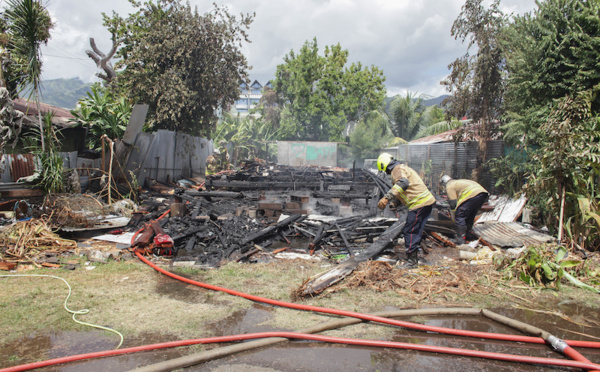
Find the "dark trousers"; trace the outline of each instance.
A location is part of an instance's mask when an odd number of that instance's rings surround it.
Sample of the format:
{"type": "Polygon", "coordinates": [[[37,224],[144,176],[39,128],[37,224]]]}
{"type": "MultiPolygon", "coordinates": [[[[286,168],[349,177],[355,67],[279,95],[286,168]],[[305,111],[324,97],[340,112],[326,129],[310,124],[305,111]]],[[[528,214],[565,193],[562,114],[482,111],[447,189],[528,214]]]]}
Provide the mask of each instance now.
{"type": "Polygon", "coordinates": [[[422,239],[423,230],[432,210],[432,206],[430,205],[413,210],[409,210],[406,218],[406,222],[403,231],[405,241],[405,245],[407,254],[419,251],[418,250],[422,239]]]}
{"type": "Polygon", "coordinates": [[[474,219],[482,205],[487,201],[489,194],[487,193],[480,193],[474,197],[462,203],[457,209],[455,213],[455,222],[457,226],[465,226],[469,230],[473,227],[474,219]]]}

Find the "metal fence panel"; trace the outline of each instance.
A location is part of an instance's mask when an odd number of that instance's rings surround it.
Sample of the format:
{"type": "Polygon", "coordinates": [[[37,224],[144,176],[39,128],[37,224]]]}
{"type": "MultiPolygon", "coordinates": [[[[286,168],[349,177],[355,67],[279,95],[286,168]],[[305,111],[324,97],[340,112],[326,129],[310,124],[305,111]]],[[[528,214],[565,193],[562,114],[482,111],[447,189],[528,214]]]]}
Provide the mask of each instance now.
{"type": "Polygon", "coordinates": [[[308,165],[337,167],[337,143],[333,142],[291,141],[278,141],[278,163],[283,165],[298,166],[306,166],[308,165]]]}
{"type": "MultiPolygon", "coordinates": [[[[443,174],[447,174],[456,179],[472,179],[473,175],[473,171],[477,165],[477,157],[479,144],[476,140],[467,142],[423,144],[412,144],[399,145],[395,157],[406,162],[411,167],[423,176],[424,180],[432,190],[437,190],[439,179],[443,174]]],[[[488,141],[487,146],[487,159],[498,158],[503,156],[504,152],[504,145],[502,140],[488,141]]],[[[496,181],[495,177],[488,171],[484,168],[479,178],[483,185],[488,191],[493,192],[497,191],[494,186],[496,181]]]]}

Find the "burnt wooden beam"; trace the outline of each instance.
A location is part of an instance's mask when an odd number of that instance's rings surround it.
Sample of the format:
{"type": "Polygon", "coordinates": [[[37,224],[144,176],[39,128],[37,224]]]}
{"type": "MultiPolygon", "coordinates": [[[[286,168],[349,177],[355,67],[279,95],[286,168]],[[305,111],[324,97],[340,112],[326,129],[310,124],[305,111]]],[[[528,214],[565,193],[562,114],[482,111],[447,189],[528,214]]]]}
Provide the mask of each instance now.
{"type": "Polygon", "coordinates": [[[188,252],[192,252],[193,249],[195,245],[196,241],[196,237],[194,234],[188,241],[185,246],[185,250],[188,252]]]}
{"type": "Polygon", "coordinates": [[[247,252],[236,260],[236,262],[240,262],[259,252],[263,251],[263,248],[257,245],[254,245],[254,249],[251,250],[247,252]]]}
{"type": "Polygon", "coordinates": [[[346,237],[344,232],[340,226],[340,225],[336,223],[335,226],[336,226],[340,236],[342,239],[347,250],[348,250],[349,254],[351,257],[354,256],[353,250],[352,249],[346,237]]]}
{"type": "Polygon", "coordinates": [[[299,232],[304,236],[308,238],[314,238],[315,234],[315,233],[309,231],[295,224],[294,227],[295,230],[299,232]]]}
{"type": "Polygon", "coordinates": [[[301,296],[317,295],[330,286],[338,282],[355,270],[360,263],[368,260],[381,252],[400,235],[405,224],[405,220],[399,220],[388,228],[385,232],[381,234],[378,240],[373,243],[366,249],[354,256],[348,259],[333,269],[312,278],[301,286],[298,292],[301,296]]]}
{"type": "Polygon", "coordinates": [[[251,234],[240,243],[242,247],[246,245],[251,242],[256,242],[261,239],[280,231],[278,230],[287,226],[292,223],[296,222],[305,217],[300,214],[295,214],[274,225],[268,227],[252,234],[251,234]]]}
{"type": "MultiPolygon", "coordinates": [[[[243,181],[234,181],[210,180],[206,185],[213,188],[226,188],[234,190],[272,189],[307,189],[320,190],[322,185],[323,181],[315,182],[304,182],[300,181],[292,182],[275,182],[265,181],[261,182],[243,181]]],[[[369,182],[341,182],[325,181],[324,186],[335,185],[341,185],[346,184],[358,187],[372,186],[373,184],[369,182]]]]}
{"type": "Polygon", "coordinates": [[[307,248],[311,251],[311,255],[323,238],[327,235],[330,225],[328,223],[326,226],[322,225],[319,228],[312,241],[307,248]]]}
{"type": "Polygon", "coordinates": [[[372,178],[376,185],[379,189],[382,194],[386,194],[390,187],[386,188],[386,187],[385,183],[382,183],[380,178],[371,172],[366,170],[364,170],[363,173],[364,173],[370,177],[372,178]]]}
{"type": "Polygon", "coordinates": [[[183,239],[191,235],[193,235],[199,232],[202,232],[208,229],[207,228],[206,226],[202,226],[196,228],[190,229],[183,233],[172,237],[173,241],[176,242],[179,240],[183,239]]]}
{"type": "Polygon", "coordinates": [[[362,199],[373,198],[377,196],[377,193],[352,193],[338,192],[334,192],[328,191],[330,192],[313,191],[312,196],[319,198],[324,198],[357,199],[362,199]]]}
{"type": "Polygon", "coordinates": [[[222,191],[203,191],[187,190],[183,193],[186,195],[196,197],[214,197],[235,198],[244,198],[243,194],[238,192],[222,191]]]}

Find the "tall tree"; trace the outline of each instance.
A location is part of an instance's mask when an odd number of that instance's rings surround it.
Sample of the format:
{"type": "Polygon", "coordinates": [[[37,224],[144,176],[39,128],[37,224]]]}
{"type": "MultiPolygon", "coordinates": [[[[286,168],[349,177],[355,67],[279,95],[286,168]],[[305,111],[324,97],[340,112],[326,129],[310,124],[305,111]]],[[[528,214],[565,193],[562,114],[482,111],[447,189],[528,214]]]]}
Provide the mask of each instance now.
{"type": "Polygon", "coordinates": [[[460,14],[453,24],[450,35],[467,43],[467,53],[450,64],[451,74],[442,83],[451,94],[448,100],[449,112],[452,116],[460,118],[466,115],[474,121],[480,123],[480,153],[478,157],[479,165],[485,162],[486,142],[491,133],[493,121],[499,119],[502,113],[503,81],[503,57],[499,42],[502,30],[506,22],[506,18],[499,9],[500,0],[493,0],[489,8],[485,8],[482,0],[467,0],[463,6],[460,14]],[[476,49],[474,55],[468,54],[472,48],[476,49]]]}
{"type": "Polygon", "coordinates": [[[330,140],[336,141],[342,139],[342,132],[349,121],[357,121],[373,110],[377,110],[382,106],[385,96],[384,77],[382,71],[375,67],[365,68],[358,62],[346,67],[349,53],[338,44],[330,47],[325,47],[324,56],[320,56],[316,38],[312,42],[306,41],[297,55],[292,49],[284,58],[284,63],[278,66],[274,86],[282,106],[280,121],[280,139],[330,140]]]}
{"type": "Polygon", "coordinates": [[[257,109],[260,114],[260,119],[258,120],[264,121],[266,125],[268,125],[271,130],[275,131],[279,129],[280,125],[281,109],[281,105],[278,99],[277,93],[270,87],[265,87],[257,109]]]}
{"type": "Polygon", "coordinates": [[[209,136],[215,125],[217,112],[233,104],[239,95],[239,82],[248,80],[248,64],[241,50],[243,42],[249,42],[246,31],[253,20],[253,15],[240,15],[239,19],[229,13],[226,7],[215,6],[211,11],[203,14],[178,0],[150,0],[142,4],[134,0],[129,0],[138,11],[125,18],[113,13],[112,18],[104,15],[105,25],[122,43],[116,55],[120,59],[115,65],[117,76],[114,80],[115,87],[133,98],[135,102],[147,103],[150,107],[148,124],[153,129],[166,129],[180,131],[195,135],[209,136]]]}
{"type": "Polygon", "coordinates": [[[377,157],[377,150],[386,145],[386,141],[391,137],[391,132],[389,126],[389,119],[383,110],[373,111],[364,116],[353,129],[349,137],[350,141],[350,150],[354,160],[363,160],[368,157],[377,157]]]}
{"type": "Polygon", "coordinates": [[[8,36],[8,48],[10,52],[10,58],[13,63],[12,76],[8,77],[14,87],[19,85],[22,90],[27,84],[32,88],[31,92],[37,105],[42,152],[45,150],[44,129],[39,106],[39,101],[42,67],[41,45],[47,43],[50,38],[50,30],[53,26],[50,15],[40,0],[9,0],[7,9],[4,15],[8,36]]]}
{"type": "Polygon", "coordinates": [[[600,2],[581,0],[549,0],[537,3],[538,8],[532,12],[515,18],[505,30],[503,40],[508,78],[506,87],[505,102],[508,121],[504,128],[505,140],[526,148],[529,160],[516,166],[523,166],[527,176],[526,190],[530,198],[529,202],[541,222],[561,234],[564,227],[571,244],[596,250],[600,247],[600,197],[597,192],[600,172],[600,71],[597,64],[600,59],[600,2]]]}
{"type": "MultiPolygon", "coordinates": [[[[505,99],[506,109],[510,120],[505,129],[507,141],[520,142],[524,139],[526,143],[537,144],[544,135],[540,128],[545,122],[546,115],[541,115],[555,100],[568,96],[574,97],[578,92],[588,90],[600,84],[600,70],[597,65],[600,58],[600,1],[564,0],[549,0],[538,3],[538,7],[534,12],[515,17],[513,22],[506,28],[503,39],[508,75],[505,99]]],[[[600,110],[600,97],[596,95],[591,102],[590,109],[597,114],[600,110]]]]}

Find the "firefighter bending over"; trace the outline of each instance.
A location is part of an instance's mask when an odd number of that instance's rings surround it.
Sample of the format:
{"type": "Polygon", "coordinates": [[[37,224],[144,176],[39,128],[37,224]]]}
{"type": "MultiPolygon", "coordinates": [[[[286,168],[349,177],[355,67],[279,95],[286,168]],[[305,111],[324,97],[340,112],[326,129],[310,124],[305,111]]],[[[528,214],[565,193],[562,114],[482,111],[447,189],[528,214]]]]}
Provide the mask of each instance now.
{"type": "Polygon", "coordinates": [[[408,166],[396,160],[388,153],[382,153],[377,160],[377,166],[380,171],[384,171],[391,176],[393,187],[380,200],[378,204],[379,209],[384,209],[390,201],[395,204],[400,203],[404,205],[408,208],[408,212],[405,225],[403,231],[407,256],[407,261],[405,265],[409,268],[418,266],[419,261],[425,263],[424,258],[419,258],[418,253],[423,232],[426,223],[432,211],[432,207],[435,203],[435,199],[422,180],[416,172],[408,166]]]}
{"type": "Polygon", "coordinates": [[[471,232],[476,215],[483,204],[488,200],[489,194],[481,185],[474,181],[463,179],[454,180],[449,175],[443,175],[440,182],[446,193],[448,200],[456,225],[456,244],[466,244],[467,235],[471,232]]]}

